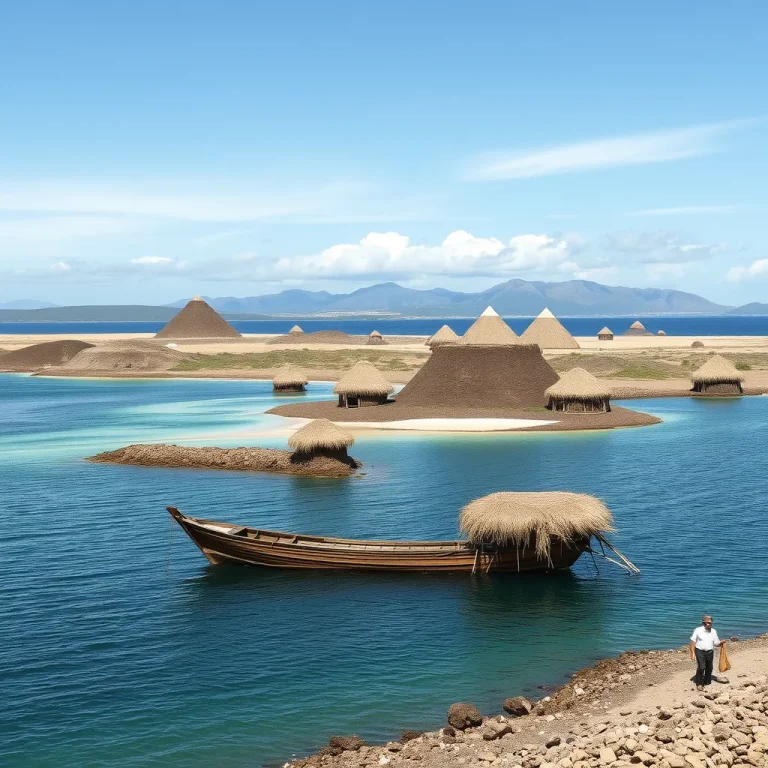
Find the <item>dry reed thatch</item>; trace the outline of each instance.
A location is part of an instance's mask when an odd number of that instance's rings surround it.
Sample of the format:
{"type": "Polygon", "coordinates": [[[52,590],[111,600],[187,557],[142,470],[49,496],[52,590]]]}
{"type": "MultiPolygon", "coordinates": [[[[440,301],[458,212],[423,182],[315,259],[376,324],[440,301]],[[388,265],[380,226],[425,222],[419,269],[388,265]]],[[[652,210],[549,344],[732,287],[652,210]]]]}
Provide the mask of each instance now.
{"type": "Polygon", "coordinates": [[[386,380],[379,370],[371,363],[367,361],[359,361],[348,371],[339,380],[333,390],[334,394],[340,395],[363,396],[383,396],[394,392],[394,386],[386,380]]]}
{"type": "Polygon", "coordinates": [[[304,333],[303,329],[298,325],[295,325],[290,329],[289,334],[293,334],[295,335],[304,333]]]}
{"type": "Polygon", "coordinates": [[[482,346],[509,346],[519,344],[519,339],[515,333],[491,307],[487,307],[477,320],[472,324],[461,339],[461,343],[465,345],[482,346]]]}
{"type": "Polygon", "coordinates": [[[460,337],[447,325],[443,325],[438,331],[429,338],[426,342],[428,346],[433,347],[445,344],[454,344],[460,342],[460,337]]]}
{"type": "Polygon", "coordinates": [[[200,296],[196,296],[191,300],[156,334],[154,338],[176,338],[180,339],[191,338],[238,338],[242,335],[225,320],[206,302],[200,296]]]}
{"type": "Polygon", "coordinates": [[[533,321],[520,337],[521,342],[538,344],[541,349],[579,349],[579,344],[570,333],[546,307],[533,321]]]}
{"type": "Polygon", "coordinates": [[[593,375],[580,367],[576,367],[562,374],[558,382],[548,388],[545,393],[549,397],[564,400],[602,400],[611,398],[611,389],[593,375]]]}
{"type": "Polygon", "coordinates": [[[611,340],[614,338],[614,334],[611,329],[605,326],[598,333],[598,339],[605,340],[611,340]]]}
{"type": "Polygon", "coordinates": [[[636,321],[631,324],[629,328],[624,335],[631,336],[650,336],[654,334],[646,330],[643,324],[639,321],[636,321]]]}
{"type": "Polygon", "coordinates": [[[283,366],[275,375],[273,379],[273,387],[277,389],[299,387],[304,387],[309,382],[303,371],[292,366],[283,366]]]}
{"type": "Polygon", "coordinates": [[[287,445],[297,453],[311,453],[318,450],[333,451],[344,451],[354,443],[354,437],[348,432],[326,419],[317,419],[310,422],[290,436],[287,445]]]}
{"type": "Polygon", "coordinates": [[[613,516],[602,501],[589,495],[566,492],[498,492],[473,501],[464,507],[460,515],[459,524],[462,531],[474,545],[483,544],[524,547],[534,540],[537,555],[543,559],[549,559],[553,538],[570,542],[613,530],[613,516]]]}
{"type": "Polygon", "coordinates": [[[369,345],[386,345],[387,343],[382,336],[381,333],[374,329],[369,336],[367,343],[369,345]]]}
{"type": "Polygon", "coordinates": [[[667,335],[665,331],[664,330],[660,330],[657,332],[657,336],[665,336],[667,335]]]}
{"type": "Polygon", "coordinates": [[[744,377],[735,367],[732,363],[719,355],[715,355],[704,363],[703,365],[692,374],[691,380],[696,385],[739,384],[744,381],[744,377]]]}
{"type": "Polygon", "coordinates": [[[699,340],[696,340],[692,342],[691,347],[694,348],[702,348],[705,346],[703,342],[699,340]]]}

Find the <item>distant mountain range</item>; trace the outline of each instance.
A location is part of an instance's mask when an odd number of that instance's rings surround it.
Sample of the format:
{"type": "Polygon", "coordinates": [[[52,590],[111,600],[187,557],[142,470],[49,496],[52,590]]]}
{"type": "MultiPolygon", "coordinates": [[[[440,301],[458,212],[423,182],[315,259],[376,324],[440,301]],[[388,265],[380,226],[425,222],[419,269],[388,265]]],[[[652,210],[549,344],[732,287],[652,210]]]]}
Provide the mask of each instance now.
{"type": "MultiPolygon", "coordinates": [[[[719,305],[695,294],[669,289],[614,287],[583,280],[548,282],[513,279],[480,292],[468,293],[443,289],[419,290],[404,287],[392,282],[374,285],[351,292],[336,294],[324,291],[288,290],[279,293],[245,298],[227,297],[205,297],[208,302],[229,320],[258,319],[276,315],[293,317],[374,316],[440,317],[476,317],[489,305],[504,316],[534,316],[547,306],[555,315],[606,316],[637,316],[675,314],[768,314],[768,304],[754,302],[737,308],[719,305]]],[[[120,305],[59,307],[30,300],[0,305],[0,322],[168,321],[189,299],[181,299],[165,306],[120,305]]]]}

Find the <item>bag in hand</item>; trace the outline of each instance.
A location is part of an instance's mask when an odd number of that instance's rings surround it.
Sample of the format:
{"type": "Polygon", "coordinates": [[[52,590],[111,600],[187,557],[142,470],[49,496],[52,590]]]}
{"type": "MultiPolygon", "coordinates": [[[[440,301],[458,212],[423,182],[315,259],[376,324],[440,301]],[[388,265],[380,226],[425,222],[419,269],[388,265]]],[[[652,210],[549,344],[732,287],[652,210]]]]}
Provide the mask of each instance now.
{"type": "Polygon", "coordinates": [[[719,663],[719,672],[726,672],[731,669],[731,665],[728,660],[725,644],[720,646],[719,663]]]}

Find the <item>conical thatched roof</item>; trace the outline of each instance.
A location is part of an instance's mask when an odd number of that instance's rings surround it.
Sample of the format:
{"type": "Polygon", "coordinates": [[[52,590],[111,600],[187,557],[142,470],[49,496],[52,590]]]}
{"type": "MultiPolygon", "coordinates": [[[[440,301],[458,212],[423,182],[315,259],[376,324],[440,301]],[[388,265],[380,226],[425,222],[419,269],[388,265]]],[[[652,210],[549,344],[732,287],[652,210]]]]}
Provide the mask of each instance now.
{"type": "Polygon", "coordinates": [[[382,334],[377,330],[376,331],[375,329],[371,332],[370,337],[373,337],[382,338],[382,334]]]}
{"type": "Polygon", "coordinates": [[[598,336],[603,335],[613,335],[613,333],[611,329],[606,326],[605,326],[598,332],[598,336]]]}
{"type": "Polygon", "coordinates": [[[657,336],[665,336],[667,335],[665,331],[664,330],[660,330],[657,332],[657,336]]]}
{"type": "Polygon", "coordinates": [[[273,386],[277,387],[300,386],[307,385],[308,381],[305,373],[299,369],[292,366],[285,366],[276,373],[273,379],[273,386]]]}
{"type": "Polygon", "coordinates": [[[703,365],[692,374],[692,382],[700,384],[710,384],[742,382],[744,378],[731,362],[718,355],[715,355],[704,363],[703,365]]]}
{"type": "Polygon", "coordinates": [[[498,492],[473,501],[463,508],[459,521],[460,527],[472,543],[525,546],[534,534],[537,554],[543,558],[549,558],[552,537],[569,541],[613,530],[611,513],[602,501],[589,495],[566,492],[525,493],[521,492],[498,492]]]}
{"type": "Polygon", "coordinates": [[[290,436],[288,440],[289,447],[299,453],[308,453],[318,449],[333,450],[339,450],[347,448],[354,443],[354,437],[349,433],[327,419],[317,419],[310,422],[290,436]]]}
{"type": "Polygon", "coordinates": [[[639,321],[636,321],[631,324],[629,328],[624,335],[635,336],[649,336],[653,334],[646,330],[643,324],[639,321]]]}
{"type": "Polygon", "coordinates": [[[534,320],[520,337],[521,341],[525,343],[537,343],[541,349],[556,349],[579,348],[579,345],[574,338],[553,314],[546,307],[534,320]]]}
{"type": "Polygon", "coordinates": [[[382,336],[381,333],[374,329],[369,336],[367,342],[368,345],[386,345],[387,343],[382,336]]]}
{"type": "Polygon", "coordinates": [[[638,330],[646,330],[643,324],[638,320],[638,321],[633,322],[630,326],[631,329],[638,330]]]}
{"type": "Polygon", "coordinates": [[[303,329],[298,325],[295,325],[290,329],[289,334],[293,334],[295,335],[304,333],[303,329]]]}
{"type": "Polygon", "coordinates": [[[590,373],[580,367],[576,367],[562,374],[559,381],[546,390],[546,395],[550,397],[565,400],[594,400],[609,399],[611,395],[610,388],[590,373]]]}
{"type": "Polygon", "coordinates": [[[394,386],[386,380],[379,370],[371,363],[367,361],[359,361],[339,380],[333,390],[335,394],[340,395],[365,396],[363,395],[380,396],[394,392],[394,386]]]}
{"type": "Polygon", "coordinates": [[[187,338],[238,338],[242,335],[228,323],[206,302],[201,298],[196,296],[156,334],[154,338],[174,338],[178,339],[187,338]]]}
{"type": "Polygon", "coordinates": [[[493,309],[490,305],[469,328],[461,339],[461,343],[466,345],[487,346],[507,346],[519,343],[519,339],[515,333],[493,309]]]}
{"type": "Polygon", "coordinates": [[[452,344],[460,341],[460,337],[447,325],[443,325],[440,329],[427,340],[426,344],[431,347],[438,346],[442,344],[452,344]]]}

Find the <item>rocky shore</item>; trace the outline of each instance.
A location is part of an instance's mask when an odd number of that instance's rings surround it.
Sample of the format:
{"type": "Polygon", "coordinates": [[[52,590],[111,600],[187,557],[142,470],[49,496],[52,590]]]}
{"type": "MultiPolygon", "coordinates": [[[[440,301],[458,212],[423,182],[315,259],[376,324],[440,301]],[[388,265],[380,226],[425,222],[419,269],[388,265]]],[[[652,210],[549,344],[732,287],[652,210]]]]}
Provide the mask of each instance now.
{"type": "Polygon", "coordinates": [[[626,766],[657,766],[661,768],[713,768],[717,766],[768,766],[768,635],[728,645],[733,667],[727,678],[721,675],[703,694],[696,692],[691,679],[694,670],[687,647],[675,650],[630,652],[602,661],[573,675],[568,683],[536,703],[519,696],[503,701],[504,714],[485,718],[471,703],[456,703],[448,709],[446,727],[430,732],[404,731],[399,738],[381,746],[368,746],[355,736],[335,736],[318,754],[284,764],[289,768],[373,768],[377,766],[439,768],[622,768],[626,766]]]}
{"type": "Polygon", "coordinates": [[[269,472],[305,476],[339,478],[349,476],[362,466],[360,462],[347,456],[346,460],[335,457],[322,455],[305,458],[286,450],[251,447],[228,448],[208,447],[192,447],[164,444],[136,444],[86,458],[90,462],[133,465],[139,466],[269,472]]]}

